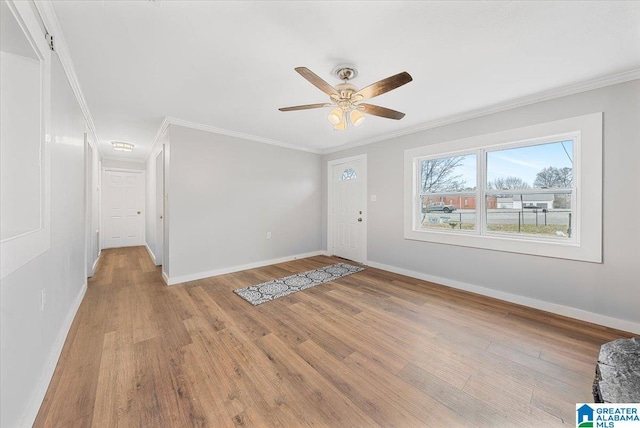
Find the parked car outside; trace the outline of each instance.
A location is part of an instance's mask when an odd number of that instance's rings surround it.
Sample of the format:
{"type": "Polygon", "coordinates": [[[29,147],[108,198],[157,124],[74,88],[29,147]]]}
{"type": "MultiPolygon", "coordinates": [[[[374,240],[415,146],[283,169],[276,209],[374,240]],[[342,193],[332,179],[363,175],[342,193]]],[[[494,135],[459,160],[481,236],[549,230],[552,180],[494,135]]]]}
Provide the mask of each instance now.
{"type": "Polygon", "coordinates": [[[455,211],[456,209],[455,205],[446,204],[443,202],[434,202],[424,206],[423,207],[423,211],[427,213],[429,213],[433,211],[441,211],[445,213],[449,213],[455,211]]]}

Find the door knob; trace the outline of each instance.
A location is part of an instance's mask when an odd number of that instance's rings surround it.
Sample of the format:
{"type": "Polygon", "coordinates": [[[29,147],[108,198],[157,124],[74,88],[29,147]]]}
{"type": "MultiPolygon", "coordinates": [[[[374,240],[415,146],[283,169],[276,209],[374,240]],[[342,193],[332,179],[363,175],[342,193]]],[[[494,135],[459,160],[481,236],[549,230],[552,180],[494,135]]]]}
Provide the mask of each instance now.
{"type": "Polygon", "coordinates": [[[362,218],[358,218],[357,220],[358,222],[362,222],[364,220],[362,218]]]}
{"type": "Polygon", "coordinates": [[[141,215],[141,211],[137,211],[138,216],[140,213],[141,215]]]}

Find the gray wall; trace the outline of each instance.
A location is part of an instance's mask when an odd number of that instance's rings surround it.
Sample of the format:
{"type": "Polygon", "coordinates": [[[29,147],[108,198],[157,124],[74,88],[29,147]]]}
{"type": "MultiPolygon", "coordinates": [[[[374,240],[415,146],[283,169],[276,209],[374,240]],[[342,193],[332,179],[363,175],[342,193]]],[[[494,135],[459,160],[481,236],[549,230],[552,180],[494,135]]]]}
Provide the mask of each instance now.
{"type": "Polygon", "coordinates": [[[640,80],[629,82],[506,111],[323,156],[322,177],[322,243],[326,249],[327,221],[327,161],[363,153],[368,155],[368,194],[377,194],[377,202],[368,202],[368,259],[374,262],[513,294],[637,323],[640,319],[639,255],[640,222],[635,218],[640,211],[640,199],[637,192],[640,181],[640,80]],[[408,240],[403,239],[403,151],[407,149],[581,115],[604,111],[604,153],[603,264],[580,262],[408,240]]]}
{"type": "Polygon", "coordinates": [[[248,264],[320,250],[321,244],[320,156],[318,155],[172,125],[169,129],[171,171],[166,171],[168,183],[168,203],[171,226],[169,230],[171,278],[248,264]],[[272,232],[272,239],[266,240],[266,232],[272,232]]]}
{"type": "Polygon", "coordinates": [[[52,129],[53,135],[51,147],[51,248],[1,281],[1,415],[0,425],[4,427],[15,427],[21,424],[31,425],[47,385],[55,367],[61,342],[65,339],[69,322],[86,281],[85,270],[84,144],[83,137],[85,127],[84,118],[56,55],[52,55],[52,129]],[[47,302],[44,312],[40,310],[41,291],[44,287],[47,291],[47,302]]]}

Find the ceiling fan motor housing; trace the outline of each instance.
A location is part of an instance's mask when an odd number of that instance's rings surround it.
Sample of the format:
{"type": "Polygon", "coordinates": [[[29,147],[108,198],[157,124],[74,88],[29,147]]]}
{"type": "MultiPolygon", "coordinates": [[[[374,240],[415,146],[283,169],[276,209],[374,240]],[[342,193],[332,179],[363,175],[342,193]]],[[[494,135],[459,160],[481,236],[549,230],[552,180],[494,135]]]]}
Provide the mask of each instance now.
{"type": "Polygon", "coordinates": [[[338,92],[330,97],[338,106],[344,110],[351,110],[353,107],[353,103],[360,100],[362,98],[354,95],[357,93],[358,89],[355,85],[346,82],[336,85],[335,88],[338,92]]]}
{"type": "Polygon", "coordinates": [[[341,80],[346,81],[347,81],[356,77],[358,73],[357,71],[354,67],[350,66],[339,66],[335,71],[336,76],[341,80]]]}

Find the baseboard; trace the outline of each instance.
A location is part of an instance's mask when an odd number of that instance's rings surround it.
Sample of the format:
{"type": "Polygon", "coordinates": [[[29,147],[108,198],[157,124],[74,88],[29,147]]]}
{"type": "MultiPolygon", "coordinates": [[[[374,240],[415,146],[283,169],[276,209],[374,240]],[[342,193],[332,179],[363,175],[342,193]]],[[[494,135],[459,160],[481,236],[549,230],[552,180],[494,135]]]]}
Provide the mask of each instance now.
{"type": "Polygon", "coordinates": [[[630,321],[611,317],[571,307],[505,292],[463,282],[410,270],[380,263],[369,261],[368,266],[422,280],[427,281],[462,290],[471,292],[490,297],[557,314],[604,326],[637,334],[640,334],[640,324],[630,321]]]}
{"type": "Polygon", "coordinates": [[[73,303],[62,325],[45,366],[43,373],[40,379],[19,425],[21,427],[31,427],[34,423],[52,378],[72,323],[87,290],[87,284],[85,282],[73,303]]]}
{"type": "Polygon", "coordinates": [[[167,274],[163,271],[162,273],[162,277],[164,281],[168,286],[169,284],[169,278],[167,274]]]}
{"type": "Polygon", "coordinates": [[[154,254],[151,250],[147,243],[145,241],[145,247],[147,251],[154,263],[155,264],[157,265],[156,260],[156,258],[154,254]]]}
{"type": "Polygon", "coordinates": [[[241,271],[261,267],[290,261],[298,259],[306,258],[321,255],[325,255],[326,252],[322,251],[315,251],[313,252],[305,253],[273,259],[256,262],[224,268],[193,274],[174,277],[169,277],[165,279],[168,285],[173,285],[215,276],[241,271]]]}

